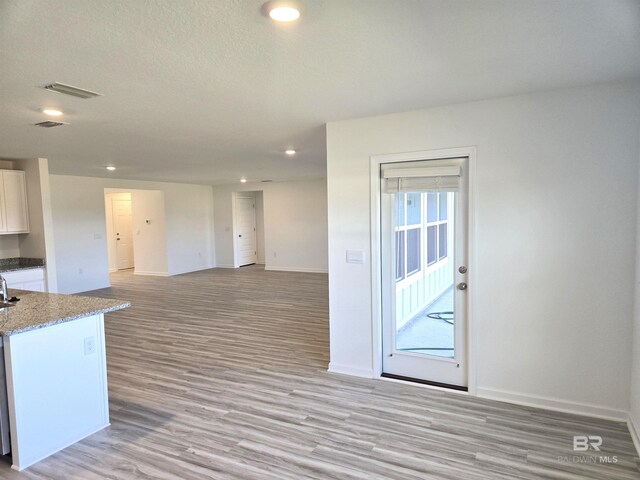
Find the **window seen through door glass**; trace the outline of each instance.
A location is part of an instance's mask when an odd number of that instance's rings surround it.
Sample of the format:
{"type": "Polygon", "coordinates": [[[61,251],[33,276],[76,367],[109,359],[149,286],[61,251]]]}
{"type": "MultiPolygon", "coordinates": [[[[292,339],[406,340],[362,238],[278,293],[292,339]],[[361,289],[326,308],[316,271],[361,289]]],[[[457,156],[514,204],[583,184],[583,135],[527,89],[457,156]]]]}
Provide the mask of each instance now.
{"type": "Polygon", "coordinates": [[[395,231],[395,244],[396,258],[395,256],[396,264],[396,280],[400,280],[404,278],[405,274],[405,231],[395,231]]]}
{"type": "Polygon", "coordinates": [[[407,230],[407,276],[408,276],[420,270],[420,228],[416,228],[407,230]]]}
{"type": "Polygon", "coordinates": [[[440,193],[439,194],[439,220],[442,221],[447,220],[447,194],[446,192],[442,192],[440,193]]]}
{"type": "Polygon", "coordinates": [[[405,194],[401,193],[396,193],[395,196],[394,208],[395,218],[395,226],[405,226],[405,194]]]}
{"type": "Polygon", "coordinates": [[[429,223],[438,221],[437,193],[427,193],[427,220],[429,223]]]}
{"type": "Polygon", "coordinates": [[[442,224],[438,225],[439,237],[439,247],[438,259],[440,260],[444,259],[447,255],[447,223],[442,224]]]}
{"type": "Polygon", "coordinates": [[[407,220],[407,225],[415,225],[421,223],[421,193],[407,193],[406,196],[407,220]]]}
{"type": "Polygon", "coordinates": [[[430,265],[434,264],[437,260],[437,227],[438,226],[435,225],[427,227],[427,264],[430,265]]]}

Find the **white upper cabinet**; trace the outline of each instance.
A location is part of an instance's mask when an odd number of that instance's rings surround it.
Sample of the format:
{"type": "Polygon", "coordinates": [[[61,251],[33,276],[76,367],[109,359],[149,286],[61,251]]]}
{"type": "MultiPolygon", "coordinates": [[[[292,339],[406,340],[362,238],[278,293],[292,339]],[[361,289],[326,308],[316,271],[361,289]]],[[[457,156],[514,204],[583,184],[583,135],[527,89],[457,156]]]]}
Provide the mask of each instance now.
{"type": "Polygon", "coordinates": [[[29,233],[29,228],[27,199],[25,175],[25,171],[9,170],[0,170],[0,234],[29,233]]]}

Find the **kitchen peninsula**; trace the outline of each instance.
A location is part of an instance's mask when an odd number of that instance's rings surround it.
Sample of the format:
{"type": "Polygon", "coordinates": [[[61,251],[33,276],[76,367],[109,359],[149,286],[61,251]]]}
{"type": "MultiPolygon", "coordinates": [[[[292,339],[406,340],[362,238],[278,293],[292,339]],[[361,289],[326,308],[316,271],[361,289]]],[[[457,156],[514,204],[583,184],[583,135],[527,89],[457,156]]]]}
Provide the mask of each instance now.
{"type": "Polygon", "coordinates": [[[12,306],[0,309],[0,332],[4,353],[0,358],[5,375],[0,384],[0,429],[3,453],[7,453],[10,440],[13,469],[21,470],[48,456],[109,425],[109,415],[104,328],[104,314],[131,306],[128,302],[111,299],[35,292],[10,289],[10,294],[21,299],[12,306]]]}

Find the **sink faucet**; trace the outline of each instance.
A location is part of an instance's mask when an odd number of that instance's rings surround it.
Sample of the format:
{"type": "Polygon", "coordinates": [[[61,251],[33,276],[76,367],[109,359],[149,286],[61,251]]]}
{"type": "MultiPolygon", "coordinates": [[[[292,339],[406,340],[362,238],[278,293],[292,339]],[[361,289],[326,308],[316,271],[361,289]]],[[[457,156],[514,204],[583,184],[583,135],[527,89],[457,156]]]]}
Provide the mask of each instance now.
{"type": "Polygon", "coordinates": [[[8,290],[7,285],[6,279],[1,275],[0,276],[0,294],[2,297],[2,301],[4,302],[8,302],[9,300],[8,290]]]}

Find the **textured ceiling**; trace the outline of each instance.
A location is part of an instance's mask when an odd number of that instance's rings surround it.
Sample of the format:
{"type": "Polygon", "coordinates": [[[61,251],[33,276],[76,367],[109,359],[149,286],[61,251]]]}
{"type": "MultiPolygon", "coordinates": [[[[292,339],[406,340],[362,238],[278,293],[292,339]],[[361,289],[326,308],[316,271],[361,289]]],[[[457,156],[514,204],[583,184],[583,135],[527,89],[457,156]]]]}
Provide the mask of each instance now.
{"type": "Polygon", "coordinates": [[[0,0],[0,158],[48,157],[53,173],[203,183],[230,183],[245,175],[250,180],[319,178],[325,176],[325,123],[334,120],[409,110],[431,106],[640,76],[640,1],[631,0],[306,0],[301,20],[295,25],[275,25],[261,14],[262,0],[0,0]],[[36,88],[54,80],[103,93],[104,97],[85,101],[36,88]],[[61,107],[71,125],[46,130],[31,125],[45,118],[37,110],[45,106],[61,107]],[[292,158],[282,154],[288,146],[301,152],[292,158]],[[108,163],[119,167],[115,174],[103,170],[108,163]]]}

